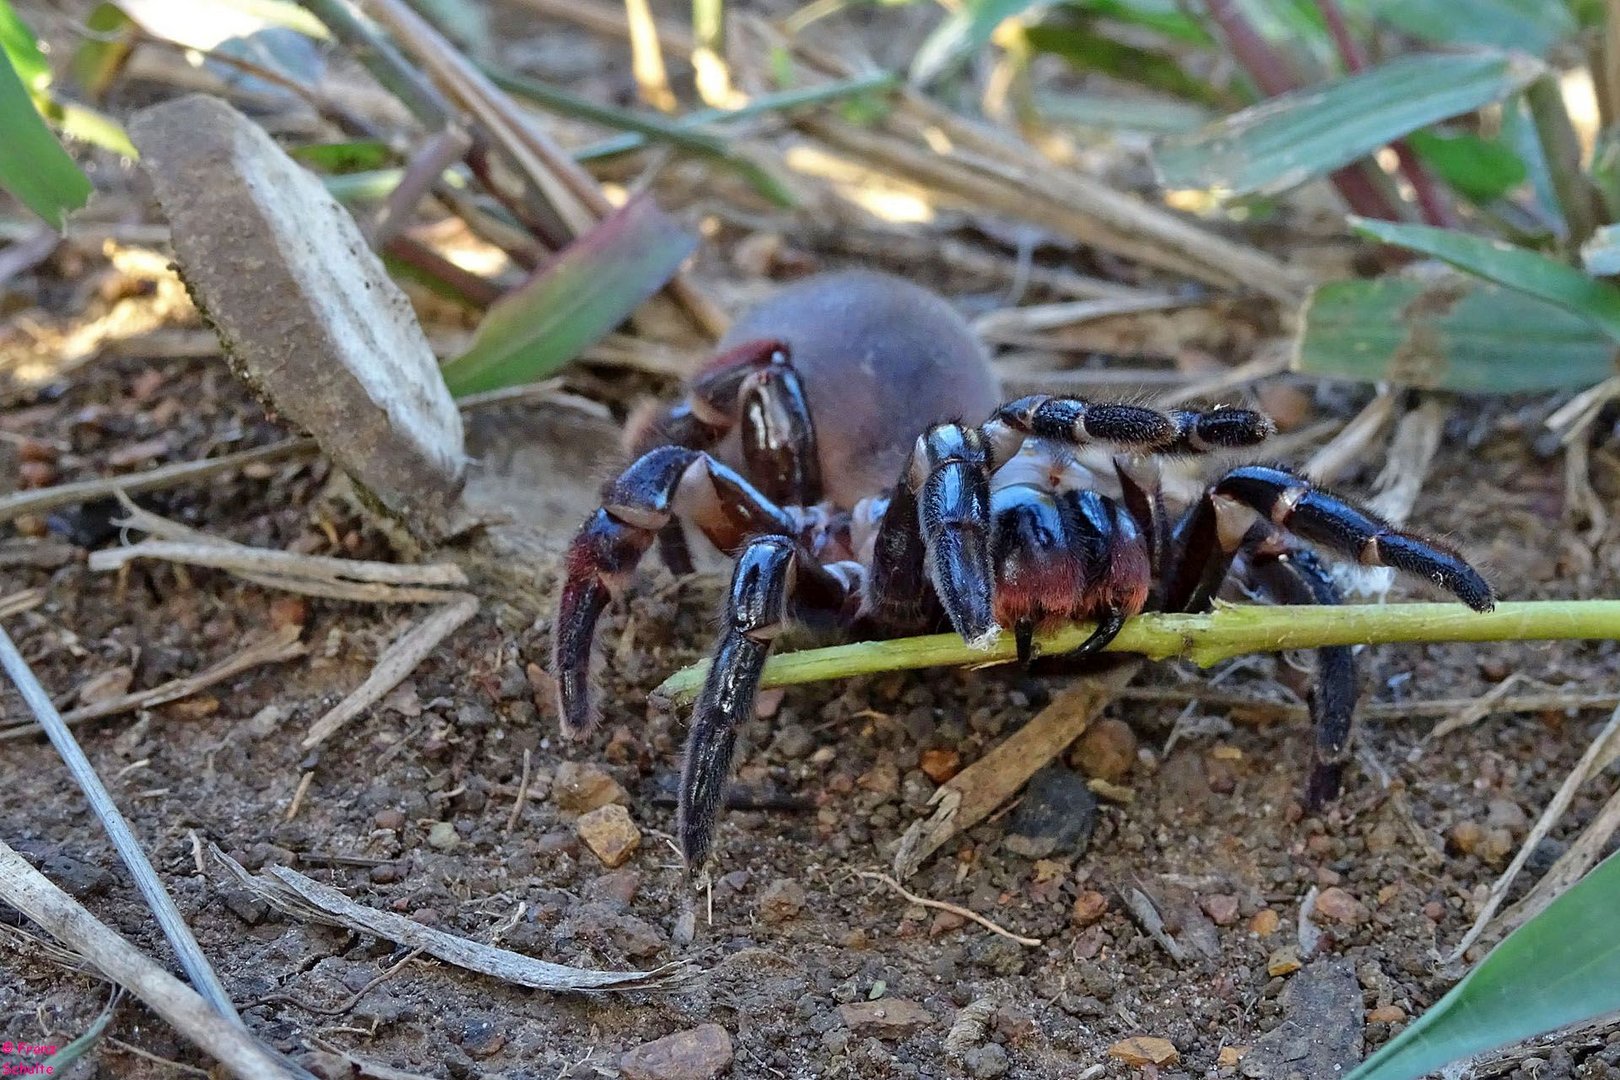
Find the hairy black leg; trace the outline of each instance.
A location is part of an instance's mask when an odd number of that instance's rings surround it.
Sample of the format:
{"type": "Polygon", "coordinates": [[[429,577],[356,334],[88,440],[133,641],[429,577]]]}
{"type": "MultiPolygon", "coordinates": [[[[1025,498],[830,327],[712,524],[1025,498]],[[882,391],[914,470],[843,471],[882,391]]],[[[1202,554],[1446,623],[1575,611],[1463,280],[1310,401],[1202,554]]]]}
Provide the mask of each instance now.
{"type": "Polygon", "coordinates": [[[1223,407],[1206,411],[1180,410],[1164,411],[1118,402],[1090,402],[1080,398],[1031,395],[1001,406],[985,425],[986,436],[995,449],[996,465],[1008,459],[1023,435],[1074,444],[1105,443],[1142,452],[1177,454],[1200,453],[1257,445],[1275,432],[1270,418],[1253,410],[1223,407]]]}
{"type": "Polygon", "coordinates": [[[957,424],[935,425],[919,439],[907,469],[915,499],[928,577],[953,627],[971,647],[988,647],[1000,630],[993,613],[993,578],[991,562],[989,463],[986,446],[978,430],[957,424]]]}
{"type": "Polygon", "coordinates": [[[1208,491],[1183,516],[1172,531],[1167,562],[1161,587],[1162,610],[1173,612],[1197,612],[1206,610],[1227,577],[1239,550],[1273,534],[1276,529],[1268,523],[1258,520],[1251,509],[1227,497],[1208,491]]]}
{"type": "Polygon", "coordinates": [[[876,529],[867,582],[865,616],[875,625],[889,632],[904,633],[929,629],[939,610],[932,604],[926,554],[916,496],[908,480],[903,478],[894,488],[884,507],[876,529]]]}
{"type": "Polygon", "coordinates": [[[553,633],[553,673],[558,685],[559,711],[564,733],[577,736],[591,730],[596,718],[589,687],[589,670],[596,624],[611,594],[624,583],[653,542],[680,513],[693,515],[700,529],[722,550],[732,550],[753,535],[793,533],[796,521],[750,486],[744,478],[703,452],[677,447],[662,447],[644,454],[604,489],[603,507],[590,516],[572,541],[564,560],[564,576],[553,633]]]}
{"type": "MultiPolygon", "coordinates": [[[[1344,645],[1314,649],[1315,677],[1307,699],[1314,732],[1313,758],[1304,801],[1308,809],[1315,810],[1335,799],[1341,793],[1344,771],[1351,754],[1355,714],[1359,689],[1356,663],[1352,649],[1344,645]]],[[[1250,560],[1248,576],[1278,603],[1300,605],[1338,605],[1343,599],[1326,568],[1313,552],[1295,548],[1276,554],[1259,554],[1250,560]]]]}
{"type": "Polygon", "coordinates": [[[830,569],[815,565],[791,538],[765,535],[752,540],[738,555],[723,618],[723,628],[704,686],[694,707],[680,789],[679,834],[689,876],[702,868],[712,849],[715,820],[730,770],[738,725],[751,718],[761,674],[773,640],[788,624],[790,616],[807,608],[849,615],[859,594],[858,569],[849,563],[830,569]]]}
{"type": "Polygon", "coordinates": [[[1480,612],[1494,608],[1494,594],[1489,584],[1459,554],[1442,543],[1394,528],[1378,517],[1329,492],[1315,488],[1308,480],[1277,467],[1247,466],[1233,470],[1217,482],[1213,492],[1246,505],[1281,528],[1371,566],[1388,566],[1429,580],[1480,612]]]}

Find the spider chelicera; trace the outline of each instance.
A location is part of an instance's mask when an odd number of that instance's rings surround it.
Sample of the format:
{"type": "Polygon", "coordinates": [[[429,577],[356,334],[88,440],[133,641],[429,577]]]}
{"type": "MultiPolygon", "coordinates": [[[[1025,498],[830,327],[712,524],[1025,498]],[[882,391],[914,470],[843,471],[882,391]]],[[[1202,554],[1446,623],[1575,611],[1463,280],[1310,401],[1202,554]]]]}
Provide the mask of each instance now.
{"type": "MultiPolygon", "coordinates": [[[[569,547],[554,628],[554,666],[564,731],[582,735],[596,722],[589,681],[597,617],[654,543],[677,575],[693,570],[688,527],[735,562],[712,667],[694,708],[680,790],[679,835],[689,874],[706,863],[739,725],[752,716],[761,671],[775,638],[792,623],[837,628],[854,637],[892,637],[952,628],[971,644],[987,645],[1007,629],[1027,661],[1034,631],[1053,623],[1096,621],[1081,653],[1102,648],[1138,611],[1201,611],[1233,572],[1257,593],[1282,604],[1338,604],[1341,594],[1309,542],[1368,566],[1388,566],[1428,579],[1480,612],[1493,607],[1493,589],[1447,545],[1399,529],[1280,465],[1246,465],[1229,470],[1181,507],[1161,483],[1159,459],[1255,447],[1275,431],[1268,417],[1247,408],[1172,409],[1036,395],[1002,404],[982,347],[962,320],[940,297],[894,277],[856,272],[817,276],[788,287],[738,320],[679,403],[633,418],[627,443],[636,460],[604,488],[603,505],[585,522],[569,547]]],[[[1316,740],[1305,800],[1313,807],[1337,796],[1349,750],[1358,679],[1349,647],[1317,649],[1315,685],[1308,698],[1316,740]]]]}

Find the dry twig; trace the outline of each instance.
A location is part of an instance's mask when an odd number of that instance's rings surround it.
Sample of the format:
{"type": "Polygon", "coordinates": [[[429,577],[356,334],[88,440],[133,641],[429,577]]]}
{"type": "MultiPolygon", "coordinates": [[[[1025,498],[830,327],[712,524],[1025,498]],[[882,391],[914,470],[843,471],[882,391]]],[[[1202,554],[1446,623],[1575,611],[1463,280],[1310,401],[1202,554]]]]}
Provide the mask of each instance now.
{"type": "Polygon", "coordinates": [[[314,723],[300,745],[307,750],[323,742],[393,689],[445,639],[477,613],[479,600],[471,594],[449,592],[444,598],[451,601],[429,615],[399,637],[380,657],[370,676],[341,702],[314,723]]]}
{"type": "Polygon", "coordinates": [[[972,910],[955,904],[926,898],[909,891],[891,876],[872,871],[857,871],[856,876],[885,884],[909,902],[925,907],[954,914],[974,922],[994,933],[1028,947],[1038,947],[1043,944],[1042,940],[1022,936],[1011,932],[972,910]]]}

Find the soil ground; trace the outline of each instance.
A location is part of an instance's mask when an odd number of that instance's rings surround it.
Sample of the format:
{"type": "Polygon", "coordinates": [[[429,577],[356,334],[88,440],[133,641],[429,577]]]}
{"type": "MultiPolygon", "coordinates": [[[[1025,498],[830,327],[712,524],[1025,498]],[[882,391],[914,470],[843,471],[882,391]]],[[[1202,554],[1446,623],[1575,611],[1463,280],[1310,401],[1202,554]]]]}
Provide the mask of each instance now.
{"type": "MultiPolygon", "coordinates": [[[[1058,1076],[1132,1074],[1105,1049],[1135,1034],[1170,1039],[1181,1058],[1160,1075],[1210,1075],[1223,1048],[1255,1045],[1281,1020],[1287,949],[1299,950],[1298,908],[1310,889],[1343,888],[1359,905],[1325,927],[1310,966],[1348,960],[1359,982],[1371,1047],[1437,998],[1451,982],[1435,958],[1466,930],[1488,885],[1604,718],[1596,712],[1492,717],[1422,748],[1427,722],[1367,723],[1347,796],[1322,817],[1302,817],[1298,797],[1309,745],[1304,725],[1233,723],[1195,701],[1210,676],[1160,664],[1138,684],[1187,691],[1189,735],[1161,753],[1181,705],[1131,700],[1110,707],[1141,739],[1127,804],[1104,803],[1089,847],[1036,860],[1007,849],[1007,815],[973,829],[907,884],[920,895],[964,905],[1044,944],[1032,949],[905,902],[854,872],[886,869],[894,843],[935,787],[917,765],[926,749],[953,748],[969,763],[1043,705],[1063,680],[1002,673],[934,672],[796,689],[744,732],[737,768],[740,799],[766,807],[726,813],[716,884],[690,947],[671,938],[687,897],[669,835],[682,722],[646,709],[646,691],[708,645],[715,580],[676,581],[650,566],[606,623],[605,724],[590,742],[566,746],[525,668],[547,657],[548,620],[494,605],[420,667],[403,688],[313,755],[297,748],[303,727],[361,679],[404,617],[364,606],[290,600],[214,573],[140,563],[125,574],[91,574],[71,547],[62,566],[0,569],[0,597],[43,585],[46,602],[8,624],[46,685],[61,695],[121,667],[142,687],[207,666],[274,623],[304,620],[310,657],[251,674],[195,699],[80,729],[80,736],[254,1028],[288,1052],[307,1053],[317,1038],[394,1067],[435,1076],[613,1076],[622,1049],[710,1021],[731,1032],[735,1076],[1058,1076]],[[401,958],[390,944],[285,919],[197,866],[192,837],[217,843],[251,869],[280,862],[337,886],[359,901],[472,937],[562,961],[619,968],[690,957],[708,974],[677,992],[580,999],[519,990],[436,963],[413,962],[356,1001],[346,1000],[401,958]],[[644,845],[622,868],[609,872],[580,842],[546,784],[566,760],[598,764],[625,786],[644,845]],[[850,1028],[837,1006],[876,998],[913,1000],[931,1019],[913,1032],[850,1028]],[[984,999],[995,1009],[973,1057],[947,1055],[943,1041],[962,1007],[984,999]],[[1123,905],[1133,887],[1151,897],[1188,955],[1174,961],[1123,905]],[[528,749],[537,781],[513,831],[505,830],[528,749]],[[455,829],[449,847],[427,843],[439,822],[455,829]],[[290,821],[287,811],[305,773],[314,775],[290,821]]],[[[1620,583],[1605,546],[1596,558],[1560,524],[1561,479],[1512,433],[1507,411],[1480,447],[1445,451],[1413,518],[1476,554],[1508,598],[1611,595],[1620,583]]],[[[174,460],[197,456],[214,441],[264,442],[277,434],[214,361],[109,361],[82,368],[66,386],[0,416],[8,455],[28,439],[66,448],[60,459],[89,476],[117,449],[157,436],[174,460]]],[[[167,955],[148,915],[48,745],[29,739],[7,742],[0,815],[7,838],[117,929],[151,952],[167,955]]],[[[320,493],[324,466],[305,464],[178,490],[157,500],[162,512],[248,544],[386,556],[383,540],[320,493]]],[[[1479,696],[1508,676],[1580,692],[1614,685],[1617,650],[1610,644],[1387,647],[1362,652],[1370,702],[1479,696]]],[[[106,986],[17,951],[0,957],[6,1037],[64,1041],[85,1027],[106,999],[106,986]]],[[[1620,1039],[1611,1029],[1563,1039],[1501,1064],[1501,1076],[1615,1075],[1620,1039]]],[[[1300,681],[1289,666],[1253,659],[1215,673],[1225,690],[1278,699],[1300,681]]],[[[195,1051],[127,1004],[113,1033],[149,1054],[201,1065],[195,1051]]],[[[110,1044],[86,1075],[143,1077],[172,1071],[110,1044]]],[[[1596,809],[1582,798],[1532,862],[1543,866],[1596,809]]],[[[1320,1027],[1363,1024],[1355,1013],[1311,1018],[1320,1027]]],[[[25,715],[10,688],[0,699],[8,723],[25,715]]]]}

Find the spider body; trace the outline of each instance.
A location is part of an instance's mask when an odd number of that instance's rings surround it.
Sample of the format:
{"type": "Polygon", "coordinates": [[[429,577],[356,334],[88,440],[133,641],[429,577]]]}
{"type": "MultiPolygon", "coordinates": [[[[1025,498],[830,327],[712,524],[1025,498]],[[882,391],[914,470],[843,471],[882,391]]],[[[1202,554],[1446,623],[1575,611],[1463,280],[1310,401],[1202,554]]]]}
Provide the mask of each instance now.
{"type": "MultiPolygon", "coordinates": [[[[710,673],[694,708],[680,795],[680,837],[689,872],[705,863],[739,725],[751,716],[762,669],[775,637],[796,621],[841,629],[854,636],[891,637],[951,627],[971,644],[986,646],[1007,629],[1028,661],[1035,631],[1065,621],[1095,621],[1096,629],[1078,652],[1100,650],[1141,610],[1201,611],[1234,572],[1257,592],[1283,604],[1337,604],[1340,595],[1308,541],[1367,565],[1387,565],[1427,578],[1480,611],[1493,606],[1491,587],[1455,552],[1436,541],[1401,531],[1280,466],[1248,465],[1229,470],[1184,506],[1173,506],[1160,479],[1159,459],[1258,446],[1274,431],[1269,419],[1249,409],[1172,410],[1036,395],[1001,405],[985,354],[965,323],[938,297],[898,279],[865,272],[816,277],[789,287],[738,321],[680,403],[634,418],[627,443],[636,460],[604,488],[603,506],[584,524],[570,546],[552,635],[563,729],[579,735],[595,723],[588,675],[597,618],[655,541],[672,571],[692,570],[685,523],[735,562],[710,673]]],[[[1341,647],[1317,650],[1317,683],[1309,699],[1317,739],[1306,799],[1314,805],[1338,794],[1357,698],[1353,654],[1341,647]]]]}

